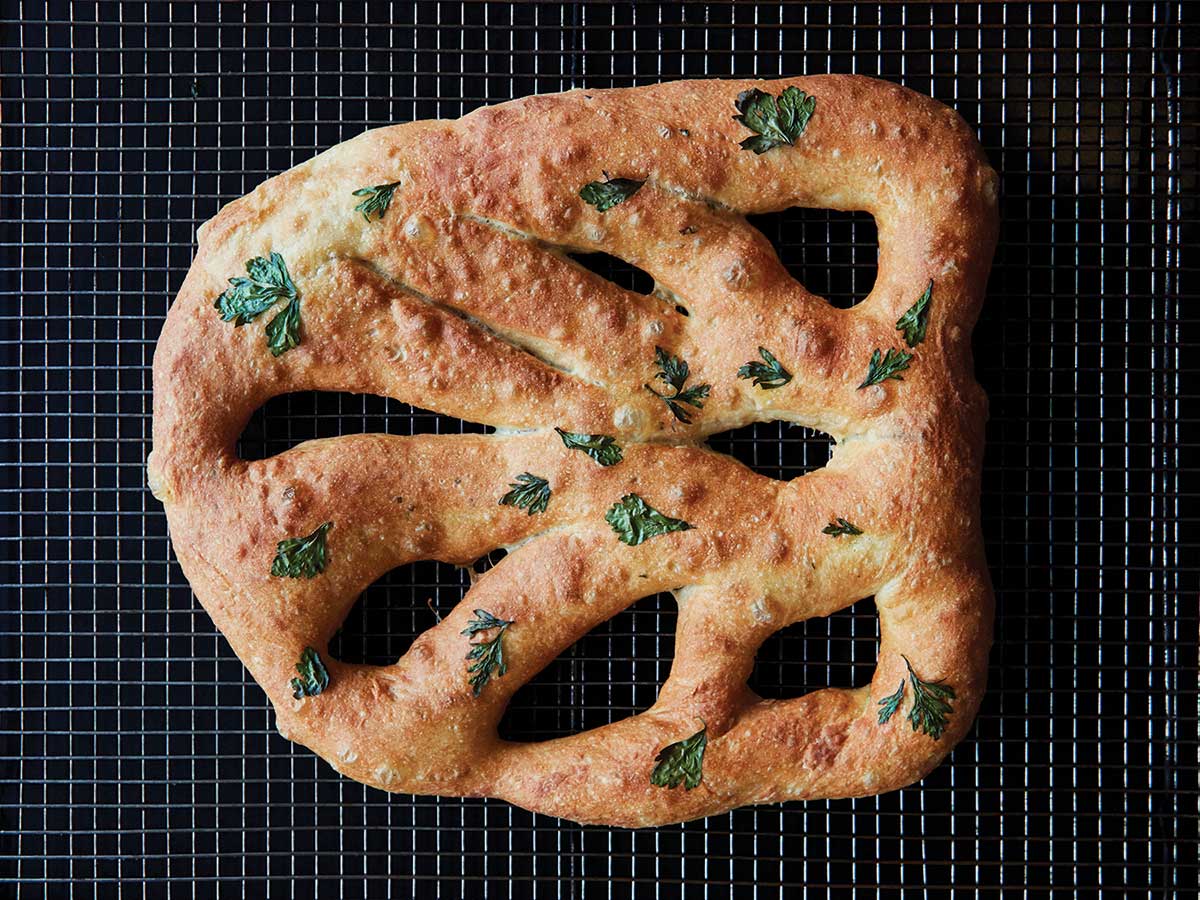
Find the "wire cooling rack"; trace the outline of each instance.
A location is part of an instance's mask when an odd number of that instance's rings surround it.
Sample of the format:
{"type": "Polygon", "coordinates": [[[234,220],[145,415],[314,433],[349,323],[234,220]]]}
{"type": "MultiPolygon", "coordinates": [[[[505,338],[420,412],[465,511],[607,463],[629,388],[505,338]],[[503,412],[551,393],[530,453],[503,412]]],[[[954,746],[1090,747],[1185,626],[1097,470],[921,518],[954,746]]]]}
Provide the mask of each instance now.
{"type": "MultiPolygon", "coordinates": [[[[4,511],[0,675],[0,894],[142,896],[620,897],[629,895],[776,897],[803,886],[814,895],[1020,891],[1191,893],[1197,882],[1197,561],[1186,428],[1196,419],[1182,392],[1185,293],[1196,294],[1197,31],[1187,3],[900,4],[156,3],[8,3],[1,8],[0,272],[4,511]],[[1002,181],[1003,233],[976,342],[978,373],[992,400],[982,508],[999,609],[989,692],[973,732],[922,785],[877,798],[744,809],[691,824],[633,832],[578,826],[490,801],[390,796],[349,781],[275,733],[268,704],[194,600],[172,556],[161,508],[143,487],[150,432],[150,361],[162,320],[191,260],[195,227],[261,181],[370,126],[463,112],[529,93],[650,83],[664,78],[829,73],[880,75],[941,99],[974,124],[1002,181]]],[[[519,693],[501,729],[517,739],[572,733],[648,707],[671,662],[674,609],[669,597],[650,597],[594,632],[519,693]]],[[[877,631],[870,599],[848,611],[789,629],[763,648],[752,683],[770,697],[866,681],[874,663],[877,631]]],[[[423,563],[394,572],[364,594],[333,649],[343,658],[384,663],[463,595],[469,572],[423,563]]],[[[870,216],[796,210],[757,222],[805,284],[847,306],[870,291],[877,247],[870,216]]],[[[257,414],[241,440],[244,455],[265,456],[307,438],[359,431],[452,432],[471,427],[379,398],[335,395],[281,397],[257,414]]],[[[772,477],[793,477],[827,460],[825,438],[775,423],[732,433],[712,442],[772,477]]],[[[646,276],[614,260],[592,257],[586,263],[635,288],[646,276]]]]}

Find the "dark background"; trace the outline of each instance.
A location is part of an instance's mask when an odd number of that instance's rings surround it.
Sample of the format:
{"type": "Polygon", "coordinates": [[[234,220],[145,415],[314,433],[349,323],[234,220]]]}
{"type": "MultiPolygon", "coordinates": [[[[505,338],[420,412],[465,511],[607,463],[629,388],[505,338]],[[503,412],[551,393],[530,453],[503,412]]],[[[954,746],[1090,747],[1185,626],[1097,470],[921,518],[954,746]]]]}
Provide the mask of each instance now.
{"type": "MultiPolygon", "coordinates": [[[[0,248],[0,411],[3,415],[0,660],[0,892],[43,897],[126,891],[146,896],[627,896],[640,887],[668,898],[707,884],[706,896],[779,896],[784,885],[824,894],[1030,888],[1174,893],[1197,883],[1197,625],[1194,452],[1195,408],[1184,395],[1184,294],[1196,295],[1197,5],[1177,3],[762,4],[260,3],[8,3],[0,4],[0,248]],[[491,801],[390,796],[349,781],[275,733],[268,704],[194,600],[173,558],[160,506],[143,487],[150,432],[151,356],[166,310],[190,263],[196,226],[259,182],[368,127],[466,111],[528,93],[651,83],[665,78],[829,73],[875,74],[940,98],[973,123],[1002,181],[1002,235],[976,343],[978,374],[992,401],[982,507],[999,611],[989,693],[973,732],[923,784],[881,797],[745,809],[682,826],[631,832],[574,825],[491,801]]],[[[672,658],[673,600],[654,596],[596,630],[518,694],[502,730],[534,739],[591,727],[649,706],[672,658]]],[[[770,697],[868,680],[878,636],[870,599],[841,614],[788,629],[762,649],[753,685],[770,697]]],[[[757,221],[808,287],[848,306],[871,289],[877,248],[870,216],[796,210],[757,221]]],[[[334,649],[342,658],[385,662],[400,655],[414,635],[463,595],[466,571],[425,563],[396,571],[365,594],[334,649]]],[[[357,431],[456,431],[467,426],[382,399],[333,394],[273,400],[247,428],[242,452],[261,457],[310,437],[357,431]]],[[[824,436],[771,423],[712,441],[772,477],[792,477],[827,460],[824,436]]],[[[591,258],[587,264],[638,288],[646,278],[615,260],[591,258]]]]}

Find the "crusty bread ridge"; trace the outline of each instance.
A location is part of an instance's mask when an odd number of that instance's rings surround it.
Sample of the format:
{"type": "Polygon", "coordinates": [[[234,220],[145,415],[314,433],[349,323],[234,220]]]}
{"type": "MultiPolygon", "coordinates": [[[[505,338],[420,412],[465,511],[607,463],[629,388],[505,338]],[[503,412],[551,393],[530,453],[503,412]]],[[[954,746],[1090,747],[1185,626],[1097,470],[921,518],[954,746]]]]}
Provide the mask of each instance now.
{"type": "Polygon", "coordinates": [[[522,98],[448,121],[424,121],[372,130],[264,183],[201,227],[196,258],[165,323],[154,359],[154,445],[148,477],[168,516],[175,552],[200,601],[276,707],[280,733],[313,749],[344,775],[390,791],[492,797],[572,820],[634,826],[682,821],[753,803],[877,794],[923,778],[968,730],[984,690],[993,608],[978,515],[986,398],[973,379],[970,344],[996,237],[996,180],[968,126],[946,106],[892,84],[848,75],[773,81],[696,81],[522,98]],[[495,729],[512,694],[580,636],[642,597],[670,589],[680,600],[674,664],[655,705],[638,716],[562,739],[524,745],[499,740],[495,729]],[[329,658],[327,644],[362,590],[390,569],[425,558],[465,564],[501,546],[513,550],[392,667],[351,666],[329,658]],[[306,443],[265,461],[240,461],[234,445],[250,415],[271,396],[312,389],[373,393],[497,428],[493,435],[357,435],[306,443]],[[875,595],[883,638],[871,683],[764,701],[745,686],[758,646],[777,629],[875,595]],[[869,298],[840,311],[795,282],[744,216],[799,205],[871,212],[879,228],[878,278],[869,298]],[[265,349],[265,315],[239,328],[221,320],[212,305],[252,256],[282,255],[302,297],[302,342],[277,358],[265,349]],[[828,466],[789,482],[771,480],[701,445],[706,435],[775,418],[820,429],[838,440],[828,466]],[[757,155],[738,146],[751,132],[732,118],[738,93],[755,87],[776,96],[790,85],[816,97],[816,110],[799,140],[757,155]],[[953,712],[940,739],[910,726],[911,687],[897,713],[881,725],[879,703],[908,678],[905,657],[922,679],[953,686],[953,712]],[[508,671],[474,696],[466,674],[467,622],[480,607],[514,624],[503,635],[508,671]],[[873,350],[906,347],[895,324],[933,280],[927,332],[904,376],[859,389],[873,350]],[[690,363],[690,384],[711,384],[709,398],[685,425],[649,390],[658,346],[690,363]],[[627,547],[605,520],[605,511],[629,492],[694,527],[627,547]],[[276,543],[332,520],[325,571],[311,580],[270,575],[276,543]],[[708,738],[699,787],[670,789],[650,783],[657,752],[704,727],[708,738]],[[577,265],[566,252],[606,251],[648,271],[672,302],[623,290],[577,265]],[[520,472],[548,478],[553,498],[539,515],[497,502],[520,472]],[[604,175],[647,182],[628,200],[602,213],[580,199],[580,188],[604,175]],[[554,429],[615,436],[625,459],[607,468],[565,446],[554,429]],[[323,694],[295,699],[289,681],[306,646],[318,649],[331,678],[323,694]],[[765,346],[795,375],[786,386],[765,391],[735,373],[765,346]],[[354,189],[400,181],[385,216],[368,221],[354,209],[354,189]],[[821,529],[841,515],[864,533],[832,538],[821,529]]]}

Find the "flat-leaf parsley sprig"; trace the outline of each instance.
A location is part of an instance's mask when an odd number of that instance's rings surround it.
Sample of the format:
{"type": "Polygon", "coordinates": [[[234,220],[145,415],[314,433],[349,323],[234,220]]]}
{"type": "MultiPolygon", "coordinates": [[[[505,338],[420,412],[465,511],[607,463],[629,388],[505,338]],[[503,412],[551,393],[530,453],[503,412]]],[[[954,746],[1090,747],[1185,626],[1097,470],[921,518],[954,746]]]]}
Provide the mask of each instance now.
{"type": "Polygon", "coordinates": [[[400,180],[391,183],[361,188],[352,192],[352,196],[365,198],[354,207],[355,211],[359,211],[367,222],[371,222],[373,215],[376,221],[382,220],[390,205],[395,190],[402,184],[400,180]]]}
{"type": "Polygon", "coordinates": [[[931,278],[925,290],[917,300],[896,322],[896,330],[901,331],[908,347],[913,348],[925,340],[934,283],[931,278]]]}
{"type": "Polygon", "coordinates": [[[286,306],[268,324],[266,331],[268,347],[273,356],[278,356],[300,344],[300,295],[280,254],[272,251],[268,257],[255,257],[245,262],[247,276],[237,276],[229,279],[230,286],[213,302],[222,320],[239,327],[254,320],[280,300],[287,300],[286,306]]]}
{"type": "Polygon", "coordinates": [[[565,447],[569,449],[577,449],[582,451],[601,466],[608,467],[616,464],[622,461],[623,455],[621,447],[612,436],[597,434],[589,434],[568,432],[556,427],[555,431],[560,437],[565,447]]]}
{"type": "Polygon", "coordinates": [[[673,532],[691,530],[694,526],[684,520],[667,516],[647,504],[643,498],[633,492],[625,495],[609,509],[605,516],[606,520],[623,543],[632,546],[639,545],[649,538],[673,532]]]}
{"type": "Polygon", "coordinates": [[[655,363],[659,370],[654,377],[662,381],[675,392],[669,395],[659,393],[649,384],[644,385],[646,389],[663,401],[676,419],[685,424],[691,424],[692,420],[682,404],[686,404],[697,409],[702,409],[712,387],[707,383],[684,388],[690,373],[688,362],[679,357],[673,356],[661,347],[655,347],[655,363]]]}
{"type": "Polygon", "coordinates": [[[844,518],[840,517],[836,517],[827,526],[822,529],[822,533],[836,538],[843,535],[850,536],[855,536],[864,534],[859,528],[844,518]]]}
{"type": "Polygon", "coordinates": [[[682,740],[666,745],[656,756],[657,764],[651,772],[650,781],[652,785],[672,789],[683,783],[686,792],[699,786],[702,780],[702,765],[707,743],[706,724],[700,731],[682,740]]]}
{"type": "Polygon", "coordinates": [[[505,633],[514,620],[504,620],[483,609],[475,609],[473,618],[461,633],[469,637],[485,632],[494,630],[494,634],[473,643],[465,659],[472,661],[467,670],[470,675],[469,683],[472,687],[474,696],[478,697],[493,675],[500,678],[506,673],[507,667],[503,650],[503,640],[505,633]]]}
{"type": "Polygon", "coordinates": [[[765,390],[775,389],[787,385],[792,379],[792,375],[778,360],[772,353],[765,348],[760,346],[758,351],[763,361],[749,361],[737,370],[737,377],[744,379],[753,379],[752,384],[765,390]]]}
{"type": "Polygon", "coordinates": [[[547,479],[526,472],[516,476],[515,482],[510,484],[510,490],[498,501],[502,505],[508,505],[527,510],[528,515],[544,512],[547,508],[552,493],[547,479]]]}
{"type": "Polygon", "coordinates": [[[300,677],[291,679],[290,684],[292,688],[294,699],[316,696],[320,694],[328,687],[330,680],[328,673],[317,651],[311,647],[305,647],[295,668],[300,677]]]}
{"type": "Polygon", "coordinates": [[[733,118],[750,130],[757,133],[739,142],[742,148],[760,154],[779,146],[792,146],[804,132],[815,110],[816,98],[795,87],[788,86],[778,99],[762,90],[756,89],[740,92],[735,103],[738,113],[733,118]]]}
{"type": "Polygon", "coordinates": [[[602,213],[634,196],[642,187],[646,181],[621,178],[611,179],[605,171],[603,181],[594,181],[590,182],[580,189],[579,194],[584,201],[593,206],[597,211],[602,213]]]}
{"type": "Polygon", "coordinates": [[[889,695],[878,702],[880,709],[878,713],[878,724],[885,724],[897,710],[902,702],[905,690],[905,681],[902,679],[897,689],[893,694],[889,695]]]}
{"type": "MultiPolygon", "coordinates": [[[[913,691],[913,702],[907,718],[914,732],[920,730],[935,740],[940,739],[948,724],[948,717],[954,712],[950,701],[956,699],[955,691],[951,686],[940,681],[924,681],[917,676],[908,658],[902,655],[906,665],[909,681],[913,691]]],[[[902,680],[896,692],[880,701],[878,719],[879,724],[885,724],[901,705],[906,683],[902,680]]]]}
{"type": "Polygon", "coordinates": [[[883,355],[879,349],[874,350],[869,362],[867,375],[858,387],[860,390],[869,386],[879,384],[888,379],[903,380],[902,372],[908,369],[910,362],[913,358],[913,354],[890,347],[883,355]]]}
{"type": "MultiPolygon", "coordinates": [[[[893,348],[888,348],[885,354],[878,347],[873,352],[868,364],[868,371],[862,383],[857,386],[860,390],[869,386],[879,384],[888,379],[903,381],[902,372],[907,370],[915,357],[913,353],[893,348]]],[[[896,322],[896,329],[901,332],[906,344],[910,349],[915,348],[925,340],[926,336],[934,283],[932,278],[924,291],[913,304],[896,322]]]]}
{"type": "Polygon", "coordinates": [[[218,310],[223,321],[232,322],[237,328],[252,321],[281,299],[292,300],[299,294],[282,257],[278,252],[272,252],[266,257],[253,257],[245,262],[247,276],[236,276],[229,279],[230,286],[214,301],[214,307],[218,310]]]}
{"type": "Polygon", "coordinates": [[[276,554],[270,572],[271,576],[310,579],[324,571],[328,560],[326,541],[327,532],[333,527],[333,521],[322,523],[309,535],[285,539],[278,542],[276,554]]]}

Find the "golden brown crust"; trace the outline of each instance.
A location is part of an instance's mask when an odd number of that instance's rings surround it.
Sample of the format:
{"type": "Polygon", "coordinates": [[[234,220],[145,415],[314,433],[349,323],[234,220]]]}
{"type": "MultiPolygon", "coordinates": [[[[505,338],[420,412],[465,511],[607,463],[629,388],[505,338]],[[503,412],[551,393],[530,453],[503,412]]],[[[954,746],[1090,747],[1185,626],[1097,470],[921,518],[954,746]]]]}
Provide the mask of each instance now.
{"type": "Polygon", "coordinates": [[[455,122],[419,122],[371,131],[263,184],[202,227],[197,257],[166,322],[154,359],[155,408],[150,483],[166,508],[178,557],[200,600],[276,706],[280,732],[312,748],[348,776],[391,791],[490,796],[579,821],[635,826],[684,820],[751,803],[874,794],[908,784],[929,772],[969,728],[984,689],[992,604],[977,512],[986,399],[972,378],[969,333],[978,313],[996,233],[996,179],[965,123],[941,104],[891,84],[847,75],[764,82],[704,81],[534,97],[479,110],[455,122]],[[581,635],[645,595],[675,589],[680,604],[675,663],[655,705],[636,717],[570,737],[528,745],[500,741],[495,728],[511,694],[581,635]],[[498,547],[519,545],[392,667],[351,666],[328,658],[327,643],[361,590],[391,568],[426,558],[464,564],[498,547]],[[270,397],[302,389],[370,392],[503,429],[498,435],[352,436],[308,443],[264,461],[239,461],[234,444],[251,413],[270,397]],[[869,685],[764,702],[745,687],[758,645],[781,626],[835,611],[874,593],[882,627],[878,669],[869,685]],[[880,263],[873,293],[851,311],[838,311],[796,283],[743,216],[800,205],[869,211],[879,225],[880,263]],[[277,359],[266,352],[263,317],[238,329],[220,320],[212,303],[250,257],[280,252],[303,298],[303,342],[277,359]],[[697,444],[714,432],[775,418],[819,428],[840,441],[827,467],[788,483],[765,478],[697,444]],[[749,132],[731,117],[737,93],[755,86],[776,95],[793,85],[817,97],[816,113],[796,145],[757,155],[737,145],[749,132]],[[905,677],[905,655],[925,680],[946,679],[958,694],[946,733],[938,740],[909,728],[902,711],[881,726],[877,705],[905,677]],[[904,346],[894,324],[932,279],[936,283],[927,336],[903,380],[857,390],[873,349],[904,346]],[[503,639],[510,670],[473,697],[467,681],[463,627],[478,607],[515,622],[503,639]],[[642,386],[653,377],[655,345],[688,360],[693,384],[712,384],[706,407],[685,426],[642,386]],[[628,491],[695,527],[630,547],[618,542],[603,513],[628,491]],[[641,267],[689,308],[686,318],[658,298],[624,291],[573,263],[566,250],[606,251],[641,267]],[[275,544],[332,519],[328,568],[312,581],[270,576],[275,544]],[[654,787],[648,779],[658,750],[695,732],[702,719],[709,734],[699,789],[654,787]],[[581,201],[577,191],[602,173],[648,181],[634,197],[602,214],[581,201]],[[563,446],[552,428],[617,435],[626,458],[608,469],[563,446]],[[496,503],[514,477],[526,470],[550,479],[552,503],[538,516],[496,503]],[[301,650],[311,644],[327,662],[332,684],[318,696],[294,701],[288,684],[301,650]],[[765,345],[796,375],[784,388],[766,391],[735,375],[765,345]],[[385,217],[369,223],[353,210],[352,189],[401,180],[385,217]],[[831,539],[820,531],[836,515],[862,528],[862,537],[831,539]]]}

